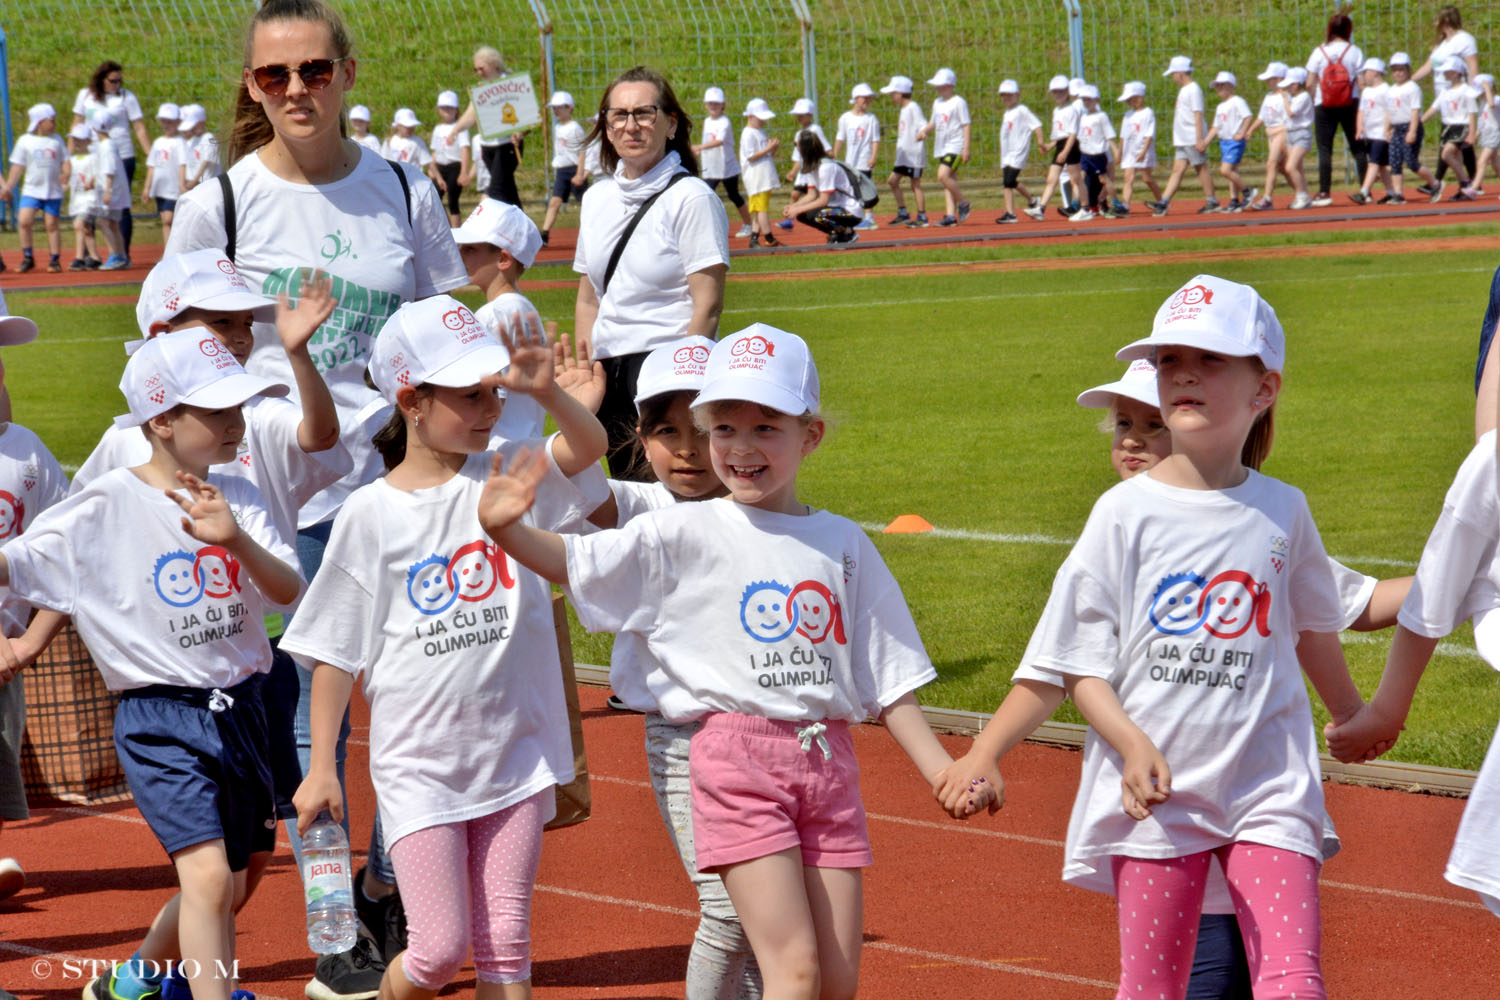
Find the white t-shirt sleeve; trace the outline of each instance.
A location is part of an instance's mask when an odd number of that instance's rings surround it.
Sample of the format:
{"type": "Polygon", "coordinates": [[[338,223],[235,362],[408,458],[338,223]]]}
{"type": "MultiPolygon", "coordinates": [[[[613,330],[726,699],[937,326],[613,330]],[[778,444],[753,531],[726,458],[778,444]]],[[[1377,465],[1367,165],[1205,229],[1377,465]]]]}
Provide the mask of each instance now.
{"type": "Polygon", "coordinates": [[[81,573],[70,541],[75,531],[70,511],[77,508],[66,505],[44,513],[33,522],[25,533],[6,544],[4,554],[8,564],[9,585],[0,589],[0,598],[13,596],[35,607],[71,615],[75,610],[81,573]]]}
{"type": "Polygon", "coordinates": [[[1293,627],[1295,631],[1336,632],[1344,629],[1346,617],[1340,591],[1332,571],[1332,561],[1327,555],[1318,532],[1304,501],[1297,515],[1292,542],[1293,559],[1288,590],[1293,609],[1293,627]]]}
{"type": "Polygon", "coordinates": [[[407,175],[412,211],[411,221],[416,284],[415,297],[419,299],[460,288],[470,282],[454,241],[448,217],[440,194],[418,169],[407,164],[397,164],[407,175]]]}
{"type": "Polygon", "coordinates": [[[581,624],[590,632],[652,632],[659,622],[663,593],[662,541],[650,517],[637,517],[619,529],[586,536],[564,535],[569,582],[567,590],[581,624]]]}
{"type": "Polygon", "coordinates": [[[701,196],[685,198],[679,207],[677,223],[677,251],[682,263],[684,274],[690,275],[714,266],[729,264],[726,216],[716,195],[704,186],[701,196]]]}
{"type": "Polygon", "coordinates": [[[1368,606],[1378,580],[1355,570],[1330,557],[1329,563],[1344,611],[1344,620],[1341,626],[1341,630],[1350,628],[1368,606]]]}
{"type": "Polygon", "coordinates": [[[1500,603],[1500,593],[1494,585],[1500,578],[1495,562],[1500,523],[1497,510],[1495,446],[1496,432],[1492,431],[1481,437],[1460,467],[1449,490],[1440,515],[1427,540],[1410,591],[1398,614],[1398,623],[1419,635],[1437,639],[1447,635],[1463,620],[1500,603]]]}
{"type": "Polygon", "coordinates": [[[143,119],[144,115],[137,96],[131,91],[125,90],[123,96],[123,105],[129,122],[134,122],[143,119]]]}
{"type": "Polygon", "coordinates": [[[380,632],[379,625],[372,620],[373,598],[356,576],[339,563],[331,538],[329,549],[294,618],[294,627],[283,636],[281,647],[308,670],[316,663],[323,662],[356,676],[369,667],[371,662],[370,640],[380,632]]]}

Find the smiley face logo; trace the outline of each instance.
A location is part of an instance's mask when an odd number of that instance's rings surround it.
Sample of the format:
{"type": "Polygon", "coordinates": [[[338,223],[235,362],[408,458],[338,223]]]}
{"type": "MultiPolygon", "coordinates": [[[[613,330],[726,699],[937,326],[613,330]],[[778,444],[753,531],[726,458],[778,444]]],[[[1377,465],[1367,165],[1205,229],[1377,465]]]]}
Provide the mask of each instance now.
{"type": "Polygon", "coordinates": [[[441,318],[443,324],[448,330],[457,331],[474,322],[472,314],[465,308],[460,306],[444,313],[441,318]]]}
{"type": "Polygon", "coordinates": [[[201,586],[204,596],[212,598],[227,598],[240,591],[239,580],[240,564],[224,548],[217,546],[207,546],[197,552],[193,568],[194,576],[201,586]]]}
{"type": "Polygon", "coordinates": [[[435,554],[414,564],[409,568],[407,578],[407,590],[410,603],[422,614],[431,615],[442,613],[455,601],[455,593],[448,583],[448,560],[435,554]]]}
{"type": "Polygon", "coordinates": [[[202,587],[195,573],[195,557],[182,549],[166,553],[157,560],[154,569],[154,587],[164,602],[173,607],[186,607],[196,603],[202,595],[202,587]]]}
{"type": "Polygon", "coordinates": [[[515,582],[508,569],[505,553],[496,545],[479,539],[460,547],[448,562],[445,579],[448,590],[460,600],[471,602],[481,601],[489,597],[498,585],[513,590],[515,582]]]}
{"type": "Polygon", "coordinates": [[[217,262],[217,266],[220,271],[226,275],[237,277],[238,273],[233,263],[226,258],[220,258],[217,262]]]}
{"type": "Polygon", "coordinates": [[[1241,637],[1254,623],[1262,636],[1270,636],[1268,617],[1271,600],[1269,589],[1263,584],[1258,583],[1247,573],[1237,570],[1227,570],[1216,575],[1202,590],[1198,606],[1206,630],[1215,637],[1229,639],[1241,637]]]}
{"type": "Polygon", "coordinates": [[[837,599],[825,585],[816,581],[802,581],[788,595],[788,613],[794,616],[798,623],[795,631],[817,644],[831,637],[836,644],[847,644],[841,607],[837,599]]]}
{"type": "Polygon", "coordinates": [[[7,491],[0,490],[0,539],[8,538],[12,536],[21,534],[24,520],[24,502],[7,491]]]}
{"type": "Polygon", "coordinates": [[[200,340],[199,347],[200,352],[210,359],[214,359],[227,352],[227,348],[216,338],[209,337],[200,340]]]}
{"type": "Polygon", "coordinates": [[[1202,624],[1203,613],[1199,607],[1198,599],[1205,584],[1205,578],[1193,573],[1168,574],[1160,583],[1153,597],[1153,602],[1149,612],[1149,618],[1158,631],[1171,635],[1185,635],[1195,630],[1202,624]]]}
{"type": "Polygon", "coordinates": [[[757,641],[766,643],[775,642],[787,637],[797,628],[798,620],[795,606],[789,600],[790,588],[773,581],[752,582],[746,589],[742,597],[740,612],[741,623],[747,634],[757,641]]]}
{"type": "Polygon", "coordinates": [[[1211,304],[1214,291],[1202,285],[1192,285],[1179,290],[1168,303],[1171,308],[1186,306],[1207,305],[1211,304]]]}
{"type": "Polygon", "coordinates": [[[708,363],[709,351],[700,345],[690,345],[678,349],[673,356],[674,364],[687,364],[691,363],[700,365],[708,363]]]}

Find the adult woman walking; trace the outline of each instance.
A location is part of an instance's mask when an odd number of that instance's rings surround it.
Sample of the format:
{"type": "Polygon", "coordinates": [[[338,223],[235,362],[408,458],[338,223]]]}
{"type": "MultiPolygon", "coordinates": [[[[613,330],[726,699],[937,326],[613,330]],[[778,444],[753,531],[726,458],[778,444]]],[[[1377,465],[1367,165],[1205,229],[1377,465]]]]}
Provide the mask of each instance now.
{"type": "MultiPolygon", "coordinates": [[[[1438,69],[1450,58],[1455,57],[1463,60],[1467,68],[1467,80],[1472,81],[1479,71],[1476,40],[1473,35],[1462,29],[1462,17],[1457,7],[1449,5],[1440,9],[1436,19],[1437,44],[1424,64],[1412,73],[1411,79],[1418,81],[1429,75],[1433,76],[1434,98],[1448,88],[1447,77],[1438,69]]],[[[1463,144],[1460,151],[1467,171],[1472,178],[1475,168],[1475,154],[1472,145],[1463,144]]],[[[1436,178],[1441,181],[1447,170],[1447,164],[1440,160],[1436,170],[1436,178]]]]}
{"type": "Polygon", "coordinates": [[[599,139],[601,162],[609,176],[590,187],[583,197],[574,269],[581,275],[575,309],[575,335],[605,366],[609,384],[598,415],[610,435],[609,468],[617,478],[629,473],[636,420],[634,397],[639,366],[652,349],[689,335],[716,336],[729,262],[727,219],[713,190],[697,177],[698,162],[692,151],[692,123],[667,80],[652,69],[639,65],[621,74],[605,89],[589,140],[599,139]]]}
{"type": "MultiPolygon", "coordinates": [[[[412,166],[391,163],[345,137],[342,100],[356,80],[356,62],[343,21],[323,0],[266,0],[252,19],[244,41],[243,71],[225,154],[231,198],[219,182],[201,185],[179,200],[167,254],[207,247],[225,248],[250,286],[271,297],[285,292],[295,301],[307,272],[318,267],[332,276],[338,309],[312,337],[310,351],[338,406],[342,441],[354,458],[354,471],[307,501],[301,509],[298,549],[308,579],[318,570],[332,521],[346,495],[378,474],[381,463],[360,420],[360,411],[379,396],[362,378],[373,342],[387,319],[404,302],[459,288],[468,281],[436,189],[412,166]]],[[[358,946],[355,953],[322,958],[308,996],[318,1000],[374,995],[380,974],[358,946]]],[[[377,823],[356,903],[366,924],[377,933],[373,897],[390,895],[395,878],[377,823]]],[[[249,369],[295,385],[274,325],[257,323],[249,369]]],[[[302,688],[297,701],[296,730],[303,773],[308,766],[310,685],[308,671],[294,670],[302,688]]],[[[343,736],[337,751],[342,780],[343,736]]]]}
{"type": "MultiPolygon", "coordinates": [[[[110,131],[110,139],[123,163],[129,180],[133,183],[136,168],[135,147],[137,142],[143,153],[149,154],[151,143],[140,102],[133,92],[124,87],[122,65],[116,61],[106,60],[99,65],[91,76],[89,85],[78,92],[73,108],[73,125],[87,124],[93,111],[102,108],[116,111],[115,124],[110,131]]],[[[128,207],[122,214],[120,228],[127,266],[131,246],[133,223],[131,211],[128,207]]]]}
{"type": "MultiPolygon", "coordinates": [[[[522,203],[515,180],[515,176],[524,148],[523,133],[517,132],[505,138],[480,141],[484,166],[489,171],[490,182],[485,191],[486,196],[520,207],[522,203]]],[[[498,49],[486,45],[476,48],[473,58],[473,71],[484,81],[494,80],[508,73],[498,49]]],[[[450,145],[462,131],[478,125],[477,113],[471,101],[455,123],[445,140],[450,145]]]]}
{"type": "Polygon", "coordinates": [[[1308,86],[1315,98],[1314,126],[1318,160],[1319,185],[1312,203],[1316,208],[1332,205],[1331,188],[1333,164],[1333,141],[1336,130],[1342,129],[1357,166],[1357,177],[1362,180],[1367,167],[1367,155],[1364,142],[1356,137],[1356,122],[1359,90],[1357,78],[1365,57],[1360,48],[1352,43],[1352,19],[1345,13],[1336,13],[1329,18],[1324,43],[1313,51],[1306,65],[1309,78],[1308,86]]]}

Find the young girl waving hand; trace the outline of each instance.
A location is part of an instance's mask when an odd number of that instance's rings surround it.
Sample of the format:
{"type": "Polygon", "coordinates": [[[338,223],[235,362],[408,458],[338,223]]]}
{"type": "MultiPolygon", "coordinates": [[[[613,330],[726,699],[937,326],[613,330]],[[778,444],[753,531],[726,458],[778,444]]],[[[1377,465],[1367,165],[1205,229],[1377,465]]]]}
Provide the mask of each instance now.
{"type": "MultiPolygon", "coordinates": [[[[568,588],[582,622],[592,630],[637,631],[655,662],[645,681],[664,718],[681,723],[703,721],[690,747],[693,837],[698,869],[720,872],[755,953],[768,998],[852,997],[856,991],[861,941],[861,869],[872,862],[848,725],[877,714],[929,782],[950,763],[912,694],[935,676],[898,587],[865,533],[850,521],[805,505],[797,496],[797,468],[824,438],[817,374],[805,342],[794,335],[758,323],[715,344],[693,410],[709,431],[710,460],[730,495],[643,514],[617,530],[568,538],[537,530],[521,520],[546,469],[540,456],[519,457],[503,475],[497,462],[479,505],[480,522],[514,559],[568,588]]],[[[982,791],[960,811],[988,802],[982,791]]]]}
{"type": "Polygon", "coordinates": [[[389,319],[372,351],[370,378],[397,412],[374,440],[389,467],[386,475],[352,494],[337,521],[321,568],[281,646],[313,671],[311,767],[294,799],[303,831],[323,809],[339,818],[343,801],[334,761],[335,741],[355,678],[362,673],[371,709],[371,773],[408,920],[409,946],[388,967],[380,994],[396,1000],[434,996],[459,970],[472,943],[481,999],[530,997],[529,908],[544,823],[553,814],[553,784],[572,780],[573,762],[547,583],[513,564],[485,535],[474,514],[488,468],[486,453],[503,404],[494,387],[535,396],[561,429],[543,448],[554,464],[549,477],[571,494],[566,480],[604,456],[604,428],[552,380],[552,354],[538,323],[523,332],[519,318],[502,347],[460,302],[441,295],[402,305],[389,319]]]}
{"type": "MultiPolygon", "coordinates": [[[[1244,933],[1256,998],[1323,997],[1316,874],[1323,854],[1323,804],[1315,731],[1298,661],[1338,723],[1351,718],[1363,704],[1344,663],[1337,633],[1346,618],[1320,538],[1300,492],[1253,470],[1269,448],[1285,340],[1275,313],[1251,287],[1200,274],[1176,292],[1158,309],[1152,335],[1121,350],[1121,360],[1152,356],[1172,451],[1152,468],[1113,487],[1097,502],[1082,535],[1061,568],[1016,680],[1033,693],[1061,680],[1091,726],[1067,838],[1064,880],[1117,895],[1120,916],[1122,996],[1185,997],[1210,859],[1219,859],[1244,933]]],[[[963,793],[978,775],[999,782],[990,765],[1005,748],[993,745],[1004,727],[999,713],[964,761],[952,768],[946,785],[963,793]]]]}

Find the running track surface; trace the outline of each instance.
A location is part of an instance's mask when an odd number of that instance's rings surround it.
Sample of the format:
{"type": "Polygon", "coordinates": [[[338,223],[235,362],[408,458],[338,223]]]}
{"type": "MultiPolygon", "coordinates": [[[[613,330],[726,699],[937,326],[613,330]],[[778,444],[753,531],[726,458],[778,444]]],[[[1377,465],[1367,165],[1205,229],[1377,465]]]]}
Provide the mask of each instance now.
{"type": "MultiPolygon", "coordinates": [[[[1023,744],[1006,761],[1008,804],[999,815],[961,823],[945,819],[895,744],[879,726],[855,729],[876,864],[868,870],[861,997],[885,1000],[931,997],[1022,1000],[1110,1000],[1118,964],[1112,899],[1061,884],[1062,842],[1080,765],[1077,752],[1023,744]]],[[[594,801],[593,819],[546,835],[533,922],[534,979],[538,998],[677,998],[695,922],[695,900],[673,852],[646,780],[641,717],[606,709],[603,690],[583,687],[581,695],[594,801]]],[[[1331,995],[1338,998],[1479,998],[1500,995],[1500,923],[1469,894],[1441,878],[1463,801],[1331,784],[1324,787],[1345,849],[1325,866],[1322,889],[1325,967],[1331,995]]],[[[155,911],[174,891],[173,871],[133,807],[46,809],[4,830],[4,854],[18,857],[29,873],[29,888],[0,907],[0,983],[26,1000],[76,997],[84,983],[76,959],[126,959],[155,911]]],[[[265,998],[298,998],[310,971],[297,873],[283,842],[257,895],[239,918],[238,952],[244,985],[265,998]]],[[[368,713],[357,697],[349,769],[355,845],[367,844],[373,805],[367,770],[368,713]]],[[[474,973],[467,966],[449,992],[472,993],[474,973]]],[[[944,737],[949,752],[963,753],[967,739],[944,737]]]]}

